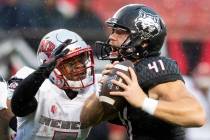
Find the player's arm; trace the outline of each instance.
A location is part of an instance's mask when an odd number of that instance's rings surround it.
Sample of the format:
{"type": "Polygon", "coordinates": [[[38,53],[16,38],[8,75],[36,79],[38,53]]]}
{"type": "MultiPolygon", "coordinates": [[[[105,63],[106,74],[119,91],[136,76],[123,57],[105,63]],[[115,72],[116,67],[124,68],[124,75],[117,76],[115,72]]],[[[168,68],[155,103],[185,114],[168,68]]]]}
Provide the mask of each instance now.
{"type": "MultiPolygon", "coordinates": [[[[83,108],[81,112],[80,120],[84,127],[87,127],[95,125],[103,121],[114,118],[118,114],[115,112],[110,112],[106,111],[107,109],[103,106],[102,102],[99,101],[99,98],[97,94],[98,93],[95,93],[89,97],[85,102],[83,108]]],[[[102,72],[102,76],[99,81],[98,87],[99,85],[99,84],[103,84],[103,83],[106,79],[106,75],[108,75],[111,71],[113,67],[113,64],[107,64],[102,72]]],[[[99,91],[99,88],[97,88],[97,92],[99,91]]]]}
{"type": "MultiPolygon", "coordinates": [[[[95,94],[93,95],[89,98],[86,101],[81,114],[81,122],[87,126],[90,126],[95,125],[103,121],[108,120],[112,120],[116,118],[117,118],[119,111],[121,111],[125,105],[123,105],[127,103],[126,102],[123,98],[115,97],[111,97],[109,94],[110,91],[115,90],[120,90],[113,86],[109,86],[110,84],[109,82],[111,78],[110,77],[111,74],[114,75],[116,69],[117,70],[118,69],[124,72],[126,71],[125,68],[127,68],[127,65],[131,65],[133,66],[130,62],[126,61],[125,61],[121,63],[117,62],[117,61],[112,64],[107,64],[102,72],[102,76],[100,80],[99,81],[97,93],[99,93],[99,97],[95,94]],[[119,65],[115,65],[118,64],[119,63],[119,65]]],[[[112,78],[114,77],[112,76],[111,76],[112,78]]]]}
{"type": "Polygon", "coordinates": [[[9,121],[9,126],[12,130],[16,132],[17,130],[17,119],[13,112],[12,113],[11,104],[11,99],[7,98],[7,102],[8,110],[7,108],[8,112],[7,110],[8,114],[7,112],[8,116],[7,118],[9,121]]]}
{"type": "Polygon", "coordinates": [[[150,90],[148,95],[152,98],[153,97],[157,97],[158,103],[157,107],[154,113],[154,115],[167,121],[180,125],[187,127],[195,126],[200,126],[204,125],[205,121],[205,113],[199,102],[192,96],[186,88],[183,82],[179,80],[172,82],[170,82],[158,85],[150,90]]]}
{"type": "MultiPolygon", "coordinates": [[[[9,85],[17,85],[12,89],[13,91],[13,95],[11,101],[11,105],[12,111],[16,116],[21,117],[27,116],[28,114],[32,113],[36,110],[37,106],[37,101],[35,97],[35,96],[43,82],[44,82],[46,78],[48,78],[51,72],[54,68],[56,64],[55,59],[53,59],[48,62],[43,64],[36,70],[26,77],[27,78],[21,79],[16,77],[12,77],[9,81],[9,85]]],[[[13,86],[8,86],[11,87],[13,86]]]]}
{"type": "Polygon", "coordinates": [[[101,121],[102,121],[103,116],[104,114],[102,106],[99,101],[97,96],[95,95],[97,94],[94,94],[92,95],[86,100],[82,110],[81,113],[80,119],[83,127],[87,127],[92,126],[97,124],[101,121]]]}
{"type": "Polygon", "coordinates": [[[139,85],[138,82],[137,77],[133,69],[129,68],[129,70],[131,74],[131,78],[122,73],[117,73],[126,81],[127,85],[119,82],[117,81],[113,81],[113,83],[118,85],[124,89],[124,91],[122,92],[112,92],[109,94],[123,96],[131,105],[135,107],[143,110],[159,118],[172,123],[186,127],[196,126],[200,126],[204,125],[205,121],[205,113],[203,109],[199,103],[187,90],[184,84],[181,80],[177,80],[172,82],[168,82],[161,84],[158,85],[154,87],[149,90],[149,97],[148,97],[139,85]]]}
{"type": "Polygon", "coordinates": [[[4,108],[5,109],[1,109],[0,112],[0,117],[3,121],[7,122],[8,126],[15,131],[17,130],[17,120],[13,113],[12,114],[11,110],[4,108]]]}
{"type": "Polygon", "coordinates": [[[63,51],[62,51],[65,46],[68,45],[67,41],[62,44],[56,49],[54,51],[52,54],[51,59],[50,59],[43,64],[35,71],[21,81],[14,91],[14,93],[11,102],[11,106],[12,110],[16,116],[23,117],[35,111],[37,107],[37,103],[38,104],[36,99],[35,96],[43,82],[44,82],[46,78],[48,78],[50,74],[53,70],[56,65],[58,59],[63,56],[67,54],[69,50],[67,49],[63,51]]]}
{"type": "Polygon", "coordinates": [[[0,118],[6,121],[7,122],[11,121],[10,120],[14,115],[13,116],[12,111],[11,113],[8,109],[4,108],[5,109],[1,109],[0,112],[0,118]]]}
{"type": "Polygon", "coordinates": [[[13,81],[9,83],[12,84],[16,85],[19,84],[12,90],[14,90],[13,95],[11,101],[11,107],[12,111],[15,115],[19,117],[23,117],[35,111],[37,107],[37,101],[35,97],[36,94],[39,88],[45,79],[45,77],[40,74],[40,69],[37,70],[28,76],[24,79],[21,79],[21,80],[14,77],[13,77],[8,81],[13,81]],[[19,80],[19,82],[15,82],[18,80],[19,80]]]}
{"type": "Polygon", "coordinates": [[[91,95],[87,100],[86,100],[82,110],[81,113],[80,119],[83,127],[88,127],[96,125],[102,122],[103,121],[111,119],[116,117],[117,115],[117,113],[111,112],[106,112],[104,107],[100,101],[99,100],[99,99],[96,94],[91,95]]]}

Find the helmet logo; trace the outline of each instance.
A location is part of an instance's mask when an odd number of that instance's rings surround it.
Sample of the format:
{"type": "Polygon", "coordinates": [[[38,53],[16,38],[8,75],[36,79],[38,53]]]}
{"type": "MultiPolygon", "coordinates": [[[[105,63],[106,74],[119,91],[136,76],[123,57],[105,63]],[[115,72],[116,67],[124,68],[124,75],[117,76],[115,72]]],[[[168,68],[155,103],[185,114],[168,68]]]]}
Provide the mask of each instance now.
{"type": "Polygon", "coordinates": [[[154,36],[158,34],[160,32],[161,28],[159,22],[160,19],[159,18],[157,15],[155,15],[147,13],[141,9],[139,12],[139,13],[138,17],[134,20],[135,22],[135,26],[138,31],[140,34],[143,40],[144,39],[149,39],[149,38],[154,36]]]}
{"type": "Polygon", "coordinates": [[[40,46],[38,52],[42,52],[46,53],[47,57],[50,57],[51,53],[53,50],[54,48],[55,50],[55,43],[54,45],[51,41],[47,40],[43,40],[40,42],[40,46]]]}
{"type": "Polygon", "coordinates": [[[39,45],[39,47],[37,53],[39,59],[39,63],[43,64],[44,62],[45,64],[45,60],[46,61],[50,58],[51,54],[51,52],[52,52],[54,48],[55,50],[55,46],[50,40],[45,39],[41,40],[41,41],[39,45]]]}

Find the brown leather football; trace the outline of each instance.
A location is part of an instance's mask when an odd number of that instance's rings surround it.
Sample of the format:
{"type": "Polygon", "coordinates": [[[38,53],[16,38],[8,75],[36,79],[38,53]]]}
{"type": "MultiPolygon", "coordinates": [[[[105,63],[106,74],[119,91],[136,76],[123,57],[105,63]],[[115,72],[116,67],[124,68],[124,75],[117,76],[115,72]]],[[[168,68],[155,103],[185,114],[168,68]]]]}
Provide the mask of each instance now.
{"type": "Polygon", "coordinates": [[[110,95],[110,92],[113,91],[122,91],[122,89],[118,86],[117,86],[110,81],[113,79],[114,79],[118,81],[124,82],[124,80],[117,75],[116,72],[119,71],[125,74],[130,77],[130,74],[128,70],[128,67],[130,67],[134,69],[134,66],[132,62],[128,60],[124,61],[123,61],[115,65],[113,70],[112,70],[111,74],[109,74],[105,81],[103,83],[101,87],[101,89],[99,93],[99,99],[100,101],[103,105],[105,109],[106,110],[110,112],[116,112],[118,109],[118,111],[124,108],[124,107],[127,103],[127,102],[123,97],[119,96],[114,96],[110,95]]]}

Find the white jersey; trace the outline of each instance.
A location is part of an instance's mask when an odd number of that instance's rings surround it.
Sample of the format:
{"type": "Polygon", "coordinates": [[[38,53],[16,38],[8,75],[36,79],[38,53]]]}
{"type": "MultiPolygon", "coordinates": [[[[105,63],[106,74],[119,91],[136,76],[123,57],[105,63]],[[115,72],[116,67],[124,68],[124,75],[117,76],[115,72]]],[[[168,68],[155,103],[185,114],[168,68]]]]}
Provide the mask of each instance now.
{"type": "MultiPolygon", "coordinates": [[[[80,116],[81,110],[84,104],[84,101],[91,95],[96,92],[96,84],[88,87],[80,91],[77,96],[73,100],[69,99],[64,90],[59,89],[56,85],[52,84],[47,78],[41,86],[39,90],[35,96],[38,102],[38,106],[36,112],[33,113],[25,117],[18,117],[18,126],[16,140],[82,140],[86,138],[91,128],[85,129],[81,128],[80,120],[80,116]]],[[[25,67],[19,71],[15,76],[19,78],[24,78],[29,74],[33,72],[33,70],[25,67]],[[21,73],[24,72],[24,74],[21,73]],[[23,77],[20,76],[23,75],[23,77]]]]}
{"type": "Polygon", "coordinates": [[[5,108],[7,108],[7,103],[6,105],[7,99],[7,91],[8,93],[7,89],[7,85],[5,81],[1,75],[0,76],[0,110],[1,110],[5,108]]]}

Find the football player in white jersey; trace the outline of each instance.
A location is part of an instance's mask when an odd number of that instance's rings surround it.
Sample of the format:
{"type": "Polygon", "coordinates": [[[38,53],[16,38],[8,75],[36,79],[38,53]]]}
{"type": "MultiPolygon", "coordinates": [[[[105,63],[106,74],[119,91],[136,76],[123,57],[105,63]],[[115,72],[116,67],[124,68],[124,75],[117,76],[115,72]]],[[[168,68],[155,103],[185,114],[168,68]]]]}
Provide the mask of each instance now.
{"type": "Polygon", "coordinates": [[[15,85],[10,90],[14,92],[11,103],[12,110],[18,118],[18,123],[16,140],[82,140],[86,138],[91,128],[83,128],[80,122],[80,113],[85,100],[91,95],[96,92],[97,87],[95,83],[96,79],[94,71],[94,63],[92,50],[79,35],[74,32],[64,29],[59,29],[51,32],[44,36],[40,43],[37,53],[40,65],[36,70],[26,67],[19,70],[11,79],[11,84],[15,85]]]}
{"type": "Polygon", "coordinates": [[[10,107],[7,106],[10,106],[10,102],[9,98],[10,99],[8,95],[7,84],[6,82],[0,74],[0,117],[1,121],[5,121],[9,126],[11,128],[15,131],[16,131],[17,123],[16,117],[14,115],[11,111],[10,107]]]}
{"type": "Polygon", "coordinates": [[[7,108],[7,85],[5,81],[1,75],[0,76],[0,118],[4,118],[7,119],[3,116],[6,116],[4,114],[6,113],[4,113],[7,108]]]}

